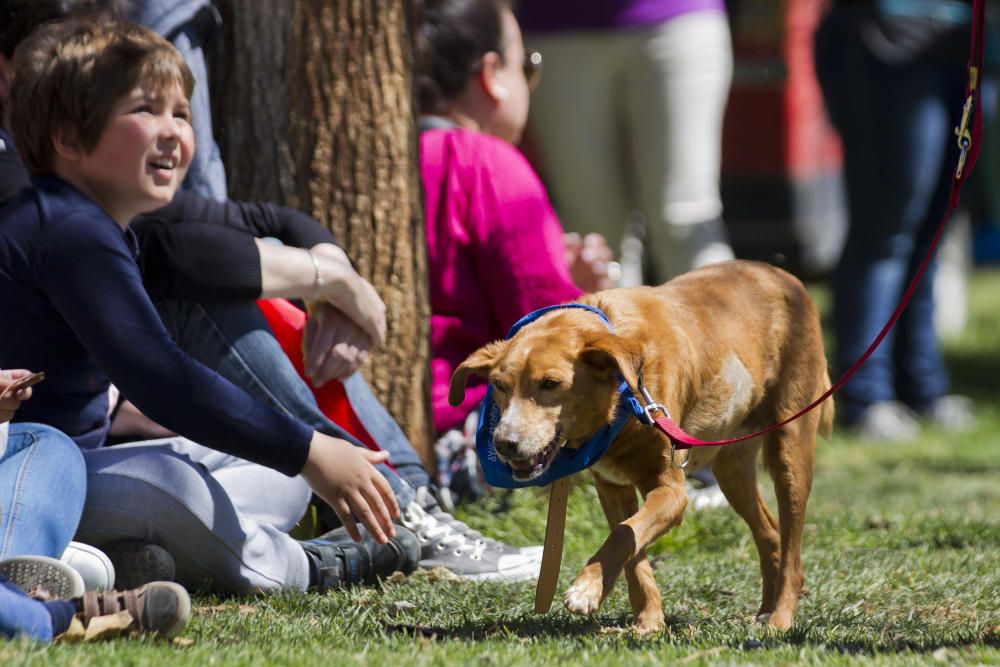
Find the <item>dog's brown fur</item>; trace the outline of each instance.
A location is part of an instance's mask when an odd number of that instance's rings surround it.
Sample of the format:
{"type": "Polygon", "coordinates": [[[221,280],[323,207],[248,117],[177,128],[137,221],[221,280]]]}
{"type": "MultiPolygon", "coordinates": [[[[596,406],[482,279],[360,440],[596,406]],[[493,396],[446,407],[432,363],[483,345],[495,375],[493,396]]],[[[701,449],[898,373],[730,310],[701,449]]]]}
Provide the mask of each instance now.
{"type": "MultiPolygon", "coordinates": [[[[817,311],[801,282],[780,269],[754,262],[732,261],[688,273],[658,287],[621,288],[597,293],[579,300],[602,309],[614,327],[613,335],[596,315],[580,309],[559,309],[526,326],[510,340],[494,342],[473,353],[453,374],[449,399],[454,406],[460,403],[469,374],[489,376],[502,415],[493,436],[499,458],[506,462],[532,461],[552,443],[556,445],[543,462],[548,466],[559,447],[577,447],[613,417],[618,400],[616,374],[623,376],[638,398],[637,377],[640,369],[646,389],[690,435],[708,440],[736,437],[778,422],[798,411],[830,386],[817,311]]],[[[829,439],[833,416],[832,400],[772,433],[739,444],[692,449],[689,472],[710,463],[729,504],[748,523],[759,553],[763,592],[757,619],[781,630],[791,627],[803,583],[801,545],[807,500],[811,487],[817,431],[829,439]],[[774,483],[780,518],[777,522],[758,491],[756,462],[759,449],[774,483]]],[[[658,431],[631,419],[602,459],[591,469],[611,533],[565,594],[565,607],[576,614],[595,613],[624,569],[637,632],[656,632],[665,627],[661,599],[644,548],[680,522],[687,503],[684,472],[671,464],[669,441],[658,431]],[[646,500],[640,509],[635,490],[646,500]]]]}

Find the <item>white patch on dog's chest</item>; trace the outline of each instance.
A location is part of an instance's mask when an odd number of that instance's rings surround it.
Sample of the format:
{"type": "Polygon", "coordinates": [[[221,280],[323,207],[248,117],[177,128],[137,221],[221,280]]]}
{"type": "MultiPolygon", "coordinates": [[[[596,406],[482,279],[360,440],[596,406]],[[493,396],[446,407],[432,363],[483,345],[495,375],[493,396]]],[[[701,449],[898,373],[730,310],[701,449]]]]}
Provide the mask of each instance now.
{"type": "Polygon", "coordinates": [[[724,361],[717,377],[718,381],[729,388],[729,399],[722,404],[722,412],[719,422],[724,423],[742,419],[753,397],[754,381],[748,369],[735,354],[730,354],[724,361]]]}

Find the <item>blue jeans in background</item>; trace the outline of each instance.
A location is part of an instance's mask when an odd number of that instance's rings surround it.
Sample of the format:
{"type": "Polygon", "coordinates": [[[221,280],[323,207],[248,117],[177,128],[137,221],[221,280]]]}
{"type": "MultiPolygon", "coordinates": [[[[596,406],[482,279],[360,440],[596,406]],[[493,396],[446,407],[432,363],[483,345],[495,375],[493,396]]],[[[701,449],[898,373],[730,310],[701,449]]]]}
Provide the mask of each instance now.
{"type": "MultiPolygon", "coordinates": [[[[843,253],[832,277],[834,334],[836,341],[836,372],[838,377],[857,361],[889,319],[927,251],[945,209],[957,155],[954,133],[964,99],[965,63],[969,47],[955,48],[953,36],[943,37],[933,47],[898,61],[879,56],[872,48],[875,24],[863,7],[835,6],[822,22],[815,39],[816,68],[829,115],[843,141],[845,179],[848,198],[849,229],[843,253]]],[[[897,399],[922,412],[948,391],[949,381],[934,324],[934,266],[932,262],[897,325],[838,396],[838,415],[850,425],[870,404],[897,399]]]]}
{"type": "Polygon", "coordinates": [[[60,431],[44,425],[31,423],[10,423],[6,450],[0,456],[0,559],[23,555],[38,555],[59,558],[75,533],[82,511],[86,488],[86,474],[83,456],[75,443],[60,431]]]}

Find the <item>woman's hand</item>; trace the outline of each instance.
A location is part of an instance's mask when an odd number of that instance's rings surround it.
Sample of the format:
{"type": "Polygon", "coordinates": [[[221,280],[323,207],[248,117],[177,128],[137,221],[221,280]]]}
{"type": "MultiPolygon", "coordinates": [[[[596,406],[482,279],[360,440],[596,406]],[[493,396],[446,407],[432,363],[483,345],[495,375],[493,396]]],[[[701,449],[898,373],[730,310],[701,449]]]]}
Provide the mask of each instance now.
{"type": "Polygon", "coordinates": [[[579,234],[573,233],[567,233],[564,238],[565,242],[566,258],[574,284],[585,292],[593,292],[614,287],[614,282],[609,276],[608,271],[613,258],[613,252],[602,235],[593,233],[581,238],[579,234]]]}
{"type": "Polygon", "coordinates": [[[31,386],[12,390],[13,386],[19,381],[32,375],[31,371],[21,369],[0,371],[0,408],[0,424],[10,421],[23,401],[28,400],[32,393],[31,386]]]}
{"type": "Polygon", "coordinates": [[[389,483],[375,468],[374,464],[386,462],[389,458],[388,452],[375,452],[317,432],[313,437],[306,463],[301,473],[316,494],[323,498],[337,514],[350,536],[357,541],[362,539],[355,520],[360,520],[371,535],[382,545],[396,534],[392,520],[399,517],[399,508],[389,483]]]}
{"type": "Polygon", "coordinates": [[[327,302],[312,302],[309,307],[309,317],[303,335],[303,355],[305,372],[315,387],[321,387],[332,379],[343,380],[353,374],[367,359],[374,342],[357,324],[342,312],[327,302]]]}
{"type": "Polygon", "coordinates": [[[319,264],[321,274],[324,280],[323,288],[314,300],[323,299],[341,311],[370,337],[374,346],[383,345],[386,337],[386,308],[373,286],[365,280],[355,271],[343,249],[333,244],[319,244],[311,249],[319,264]]]}

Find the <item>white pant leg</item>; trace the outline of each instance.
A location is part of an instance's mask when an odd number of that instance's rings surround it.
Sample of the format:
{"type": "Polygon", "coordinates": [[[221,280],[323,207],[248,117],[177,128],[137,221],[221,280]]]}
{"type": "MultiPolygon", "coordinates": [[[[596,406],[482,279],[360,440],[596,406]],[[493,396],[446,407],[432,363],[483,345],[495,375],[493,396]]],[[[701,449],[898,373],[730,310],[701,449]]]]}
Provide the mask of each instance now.
{"type": "Polygon", "coordinates": [[[620,123],[623,111],[619,69],[624,59],[623,41],[627,33],[607,32],[603,33],[559,33],[531,34],[526,37],[527,48],[539,50],[543,56],[543,75],[540,85],[532,93],[530,111],[530,134],[539,149],[544,177],[562,224],[567,231],[602,233],[617,254],[629,208],[620,123]]]}
{"type": "Polygon", "coordinates": [[[308,562],[302,547],[285,532],[303,515],[310,497],[309,487],[300,477],[290,478],[278,472],[208,449],[180,437],[86,451],[84,455],[88,471],[87,496],[77,538],[96,546],[123,539],[145,541],[163,546],[175,559],[178,581],[191,588],[207,585],[213,589],[235,592],[269,589],[305,590],[308,585],[308,562]]]}
{"type": "Polygon", "coordinates": [[[648,220],[648,248],[664,276],[672,276],[704,264],[733,257],[719,225],[714,239],[687,227],[719,220],[722,210],[719,188],[722,126],[732,75],[732,49],[727,17],[718,11],[701,11],[678,16],[654,28],[635,32],[634,58],[625,70],[625,87],[636,184],[640,204],[648,220]]]}

